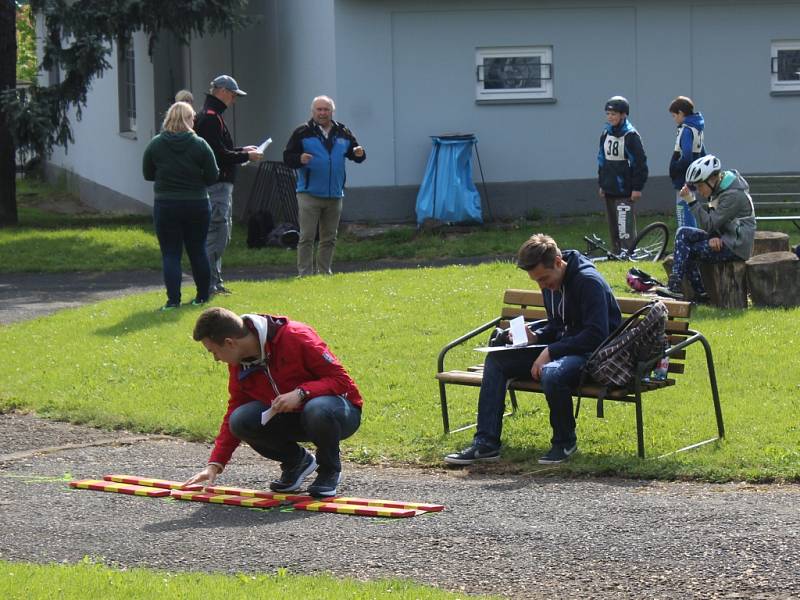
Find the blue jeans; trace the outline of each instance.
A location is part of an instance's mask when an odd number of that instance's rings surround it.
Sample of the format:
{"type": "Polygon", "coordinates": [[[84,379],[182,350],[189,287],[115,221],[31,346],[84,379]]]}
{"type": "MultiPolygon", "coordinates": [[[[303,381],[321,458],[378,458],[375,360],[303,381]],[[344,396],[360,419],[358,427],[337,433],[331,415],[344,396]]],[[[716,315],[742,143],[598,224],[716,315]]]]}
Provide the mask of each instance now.
{"type": "Polygon", "coordinates": [[[235,409],[229,419],[229,427],[234,436],[247,443],[259,454],[269,459],[278,461],[285,467],[296,466],[304,457],[304,449],[296,442],[311,441],[317,448],[316,457],[321,471],[341,472],[339,442],[349,437],[359,428],[361,420],[361,410],[341,396],[320,396],[310,400],[305,404],[302,412],[282,413],[275,416],[265,425],[261,425],[261,413],[268,407],[260,401],[249,402],[235,409]]]}
{"type": "Polygon", "coordinates": [[[161,250],[163,275],[169,303],[179,304],[181,300],[181,281],[182,277],[181,262],[184,245],[189,259],[196,288],[196,297],[200,300],[207,300],[209,293],[210,270],[206,250],[206,240],[209,221],[210,209],[208,200],[161,200],[155,199],[153,213],[155,229],[161,250]]]}
{"type": "Polygon", "coordinates": [[[705,290],[699,268],[699,263],[718,263],[742,260],[724,245],[720,251],[714,251],[710,246],[708,241],[712,236],[704,230],[691,227],[680,227],[676,232],[674,258],[671,274],[669,278],[669,287],[672,291],[681,292],[681,281],[687,276],[696,294],[704,294],[705,290]]]}
{"type": "MultiPolygon", "coordinates": [[[[485,362],[478,404],[477,430],[473,440],[476,444],[493,449],[499,449],[505,403],[507,381],[512,378],[530,378],[530,370],[538,354],[525,350],[510,350],[489,354],[485,362]]],[[[570,447],[576,442],[575,423],[573,412],[572,393],[579,383],[582,369],[587,360],[585,356],[569,355],[548,363],[542,369],[541,382],[549,408],[551,425],[553,433],[551,443],[555,446],[570,447]]]]}

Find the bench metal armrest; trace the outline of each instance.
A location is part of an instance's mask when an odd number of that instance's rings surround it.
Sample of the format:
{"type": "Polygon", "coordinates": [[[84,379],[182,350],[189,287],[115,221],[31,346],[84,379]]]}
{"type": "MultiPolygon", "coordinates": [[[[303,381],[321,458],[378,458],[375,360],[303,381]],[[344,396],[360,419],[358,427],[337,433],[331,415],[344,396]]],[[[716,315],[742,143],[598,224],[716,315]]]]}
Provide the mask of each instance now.
{"type": "Polygon", "coordinates": [[[440,351],[437,363],[438,373],[444,372],[444,360],[446,353],[453,348],[459,345],[485,331],[497,325],[501,321],[502,317],[498,317],[486,323],[454,340],[449,343],[440,351]]]}

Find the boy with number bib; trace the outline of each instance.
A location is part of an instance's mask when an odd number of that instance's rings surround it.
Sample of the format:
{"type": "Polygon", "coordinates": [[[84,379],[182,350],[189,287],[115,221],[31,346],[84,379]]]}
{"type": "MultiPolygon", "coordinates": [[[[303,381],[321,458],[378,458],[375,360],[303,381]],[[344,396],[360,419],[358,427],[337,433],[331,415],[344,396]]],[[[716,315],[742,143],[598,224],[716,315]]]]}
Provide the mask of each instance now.
{"type": "Polygon", "coordinates": [[[686,200],[681,197],[681,190],[685,183],[686,172],[692,162],[706,155],[704,144],[704,119],[702,114],[695,111],[694,103],[689,97],[679,96],[672,101],[668,109],[677,127],[677,134],[673,153],[670,160],[669,172],[676,194],[676,208],[677,228],[684,227],[697,227],[697,222],[689,208],[686,200]]]}
{"type": "Polygon", "coordinates": [[[601,136],[598,157],[598,179],[600,196],[605,199],[612,248],[615,253],[619,253],[622,248],[629,248],[636,236],[636,230],[634,204],[641,198],[643,188],[648,176],[647,160],[640,136],[628,119],[629,109],[629,102],[623,96],[614,96],[607,101],[605,105],[607,124],[601,136]]]}

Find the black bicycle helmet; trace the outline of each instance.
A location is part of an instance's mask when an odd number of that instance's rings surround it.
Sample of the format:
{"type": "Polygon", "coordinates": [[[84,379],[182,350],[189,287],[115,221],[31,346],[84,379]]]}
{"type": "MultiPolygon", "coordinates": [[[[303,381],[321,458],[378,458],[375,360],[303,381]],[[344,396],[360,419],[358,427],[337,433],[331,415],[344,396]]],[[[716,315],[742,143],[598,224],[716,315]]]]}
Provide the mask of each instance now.
{"type": "Polygon", "coordinates": [[[605,106],[605,111],[612,111],[622,113],[629,115],[630,106],[628,101],[625,97],[621,96],[614,96],[606,101],[605,106]]]}

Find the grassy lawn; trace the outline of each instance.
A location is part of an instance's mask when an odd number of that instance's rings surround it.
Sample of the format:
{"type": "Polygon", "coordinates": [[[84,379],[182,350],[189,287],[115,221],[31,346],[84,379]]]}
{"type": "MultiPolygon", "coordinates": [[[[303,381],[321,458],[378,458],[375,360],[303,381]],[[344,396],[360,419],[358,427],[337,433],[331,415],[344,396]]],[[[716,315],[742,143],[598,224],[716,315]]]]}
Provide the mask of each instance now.
{"type": "MultiPolygon", "coordinates": [[[[125,600],[131,598],[180,598],[186,600],[205,600],[209,598],[246,598],[256,600],[306,600],[310,598],[325,598],[329,600],[454,600],[468,597],[462,593],[450,593],[400,580],[384,580],[369,582],[361,582],[350,579],[336,579],[326,575],[312,576],[291,575],[283,569],[274,575],[216,575],[201,573],[183,573],[179,574],[140,569],[128,569],[121,571],[85,560],[77,565],[36,565],[0,561],[0,597],[6,600],[49,600],[56,597],[62,600],[83,600],[87,598],[100,598],[111,600],[125,600]]],[[[468,596],[472,598],[498,598],[493,596],[468,596]]]]}
{"type": "MultiPolygon", "coordinates": [[[[505,262],[478,266],[373,271],[311,278],[261,282],[237,282],[236,295],[213,300],[241,313],[256,310],[285,314],[314,325],[353,374],[366,400],[363,426],[344,446],[348,459],[365,462],[393,461],[436,466],[444,453],[469,442],[470,433],[442,436],[435,371],[437,354],[444,344],[497,314],[503,288],[531,286],[525,274],[505,262]]],[[[187,307],[168,313],[155,312],[164,294],[156,292],[99,303],[0,329],[5,364],[0,381],[0,408],[31,410],[46,416],[105,427],[172,433],[196,440],[210,440],[215,434],[226,403],[226,367],[213,361],[189,336],[199,310],[187,307]]],[[[560,470],[569,473],[620,474],[633,477],[763,481],[800,479],[800,429],[792,415],[800,414],[800,387],[793,349],[798,348],[800,309],[727,311],[700,306],[695,313],[692,325],[708,337],[714,352],[728,436],[724,442],[662,459],[640,461],[636,456],[633,406],[607,402],[605,419],[596,419],[591,401],[579,418],[580,454],[560,470]]],[[[714,421],[702,350],[690,349],[687,373],[676,387],[648,395],[645,400],[645,436],[648,455],[657,456],[713,435],[714,421]]],[[[542,395],[522,395],[522,414],[506,420],[504,457],[507,467],[534,470],[536,457],[550,446],[547,409],[542,395]]],[[[452,388],[453,423],[469,420],[475,412],[477,390],[452,388]]],[[[625,294],[624,277],[628,264],[604,264],[601,269],[618,294],[625,294]]],[[[480,359],[478,354],[467,347],[446,366],[466,366],[480,359]]]]}
{"type": "MultiPolygon", "coordinates": [[[[20,225],[13,228],[0,228],[0,272],[59,272],[83,270],[105,271],[161,268],[160,255],[150,216],[123,216],[93,213],[60,214],[52,212],[54,205],[75,205],[75,199],[62,190],[31,180],[23,180],[19,182],[18,197],[20,225]]],[[[391,229],[382,234],[363,239],[352,233],[342,232],[336,250],[336,261],[353,261],[374,262],[382,259],[419,260],[450,257],[495,256],[512,256],[524,240],[534,231],[545,231],[554,235],[562,247],[584,249],[583,235],[593,232],[607,238],[605,215],[592,216],[553,220],[522,221],[498,226],[475,227],[467,232],[418,232],[413,225],[391,229]]],[[[225,255],[225,267],[243,267],[290,266],[295,264],[295,252],[276,248],[248,249],[246,245],[246,228],[235,223],[232,242],[225,255]]],[[[655,220],[664,220],[674,232],[674,216],[644,215],[639,218],[639,228],[655,220]]],[[[771,225],[769,228],[789,232],[794,244],[800,243],[800,232],[788,222],[771,225]]]]}

